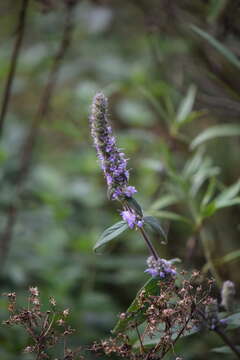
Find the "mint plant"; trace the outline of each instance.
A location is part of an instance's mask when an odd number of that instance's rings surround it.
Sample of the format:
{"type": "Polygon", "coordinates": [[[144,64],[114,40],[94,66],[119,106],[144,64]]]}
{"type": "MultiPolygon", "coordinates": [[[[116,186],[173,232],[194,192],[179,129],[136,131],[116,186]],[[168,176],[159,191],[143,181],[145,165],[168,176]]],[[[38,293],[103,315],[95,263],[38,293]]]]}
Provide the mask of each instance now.
{"type": "MultiPolygon", "coordinates": [[[[221,319],[220,307],[212,291],[215,283],[213,279],[202,279],[200,273],[195,271],[188,275],[185,271],[178,272],[174,265],[174,260],[167,260],[160,258],[151,241],[145,228],[148,224],[166,240],[166,236],[157,218],[150,216],[144,216],[142,208],[133,197],[136,192],[135,187],[129,185],[129,172],[126,167],[127,162],[124,153],[117,149],[116,144],[108,118],[107,99],[101,92],[94,97],[90,119],[91,127],[91,132],[99,160],[107,182],[109,198],[120,202],[123,209],[120,213],[123,220],[104,231],[96,245],[95,250],[113,240],[128,228],[138,230],[143,237],[152,255],[147,260],[147,267],[146,271],[151,277],[138,293],[135,299],[126,312],[121,314],[118,322],[113,330],[114,337],[93,344],[92,351],[109,355],[116,354],[121,357],[129,359],[163,359],[167,353],[172,350],[175,354],[174,346],[181,337],[186,336],[204,329],[216,332],[240,359],[240,353],[237,347],[232,343],[224,332],[228,319],[221,319]]],[[[238,183],[214,198],[215,183],[211,180],[203,197],[199,202],[197,195],[203,183],[208,179],[213,179],[218,173],[218,168],[212,166],[211,161],[198,151],[188,162],[184,168],[181,176],[177,175],[171,163],[167,164],[168,174],[175,189],[165,197],[165,206],[187,196],[192,217],[193,232],[200,229],[205,218],[210,216],[219,208],[239,202],[235,197],[239,189],[238,183]]],[[[223,309],[228,311],[235,291],[233,282],[228,281],[223,284],[221,305],[223,309]]],[[[191,110],[195,95],[192,91],[182,106],[179,117],[183,123],[188,113],[187,107],[191,110]]],[[[159,201],[155,208],[161,207],[159,201]]]]}

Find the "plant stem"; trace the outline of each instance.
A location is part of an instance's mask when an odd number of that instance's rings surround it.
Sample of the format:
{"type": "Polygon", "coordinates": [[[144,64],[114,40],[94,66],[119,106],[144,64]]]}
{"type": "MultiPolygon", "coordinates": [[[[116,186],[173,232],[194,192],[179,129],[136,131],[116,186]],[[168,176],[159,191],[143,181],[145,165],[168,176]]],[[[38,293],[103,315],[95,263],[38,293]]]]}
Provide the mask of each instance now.
{"type": "Polygon", "coordinates": [[[19,17],[17,29],[17,35],[10,62],[10,66],[5,87],[3,95],[1,110],[0,115],[0,134],[1,136],[3,130],[4,122],[8,107],[9,102],[11,95],[11,91],[14,78],[15,74],[21,46],[23,38],[25,27],[25,23],[27,11],[29,0],[22,0],[22,3],[19,15],[19,17]]]}
{"type": "Polygon", "coordinates": [[[227,336],[221,329],[217,328],[214,331],[218,334],[225,343],[227,345],[228,345],[238,358],[240,359],[240,353],[239,351],[235,346],[229,339],[227,336]]]}
{"type": "MultiPolygon", "coordinates": [[[[75,2],[66,2],[65,21],[63,32],[59,45],[59,47],[55,55],[54,55],[47,82],[44,88],[36,114],[28,133],[24,144],[21,151],[19,169],[15,181],[15,185],[17,196],[21,199],[22,185],[29,173],[35,144],[38,138],[40,127],[43,121],[47,116],[49,114],[51,102],[56,85],[62,62],[71,43],[74,23],[73,20],[74,19],[73,14],[75,2]]],[[[18,214],[18,205],[15,200],[15,203],[9,205],[6,216],[6,224],[0,237],[0,268],[2,269],[6,260],[9,250],[14,228],[18,214]]],[[[26,2],[29,0],[22,0],[26,2]]]]}
{"type": "Polygon", "coordinates": [[[146,233],[144,229],[143,228],[139,228],[140,231],[150,251],[150,252],[156,261],[157,260],[159,259],[159,258],[158,254],[151,242],[146,233]]]}
{"type": "Polygon", "coordinates": [[[210,248],[209,237],[209,236],[205,228],[202,228],[199,233],[203,249],[205,257],[206,257],[210,269],[212,274],[216,280],[216,282],[219,287],[220,288],[222,284],[222,281],[219,275],[212,258],[212,253],[210,248]]]}
{"type": "MultiPolygon", "coordinates": [[[[221,338],[225,343],[228,347],[229,346],[239,359],[240,359],[240,352],[231,341],[223,331],[217,325],[214,329],[214,333],[215,331],[221,338]]],[[[200,311],[198,311],[199,315],[202,317],[205,322],[207,322],[206,316],[200,311]]]]}

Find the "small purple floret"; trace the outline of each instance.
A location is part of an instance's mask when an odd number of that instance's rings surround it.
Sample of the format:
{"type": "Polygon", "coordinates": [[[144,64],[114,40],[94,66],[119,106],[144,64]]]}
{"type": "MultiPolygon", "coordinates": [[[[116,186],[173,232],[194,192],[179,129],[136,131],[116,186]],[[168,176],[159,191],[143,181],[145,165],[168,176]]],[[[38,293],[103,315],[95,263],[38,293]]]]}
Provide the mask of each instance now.
{"type": "Polygon", "coordinates": [[[158,276],[159,277],[163,279],[166,278],[175,278],[176,274],[177,274],[176,270],[172,267],[171,262],[168,261],[160,258],[157,260],[152,256],[150,256],[147,260],[147,262],[148,268],[144,271],[150,274],[151,276],[156,277],[158,276]]]}
{"type": "Polygon", "coordinates": [[[140,227],[144,226],[143,225],[143,220],[138,220],[138,218],[136,214],[128,210],[125,210],[121,212],[121,215],[124,221],[126,221],[128,224],[129,228],[133,229],[135,226],[140,227]]]}
{"type": "Polygon", "coordinates": [[[136,215],[133,213],[127,210],[121,212],[121,217],[122,215],[123,220],[127,222],[129,227],[132,229],[134,228],[136,221],[136,215]]]}
{"type": "Polygon", "coordinates": [[[148,268],[150,269],[146,269],[145,272],[149,274],[153,277],[157,277],[158,275],[158,271],[154,269],[148,268]]]}

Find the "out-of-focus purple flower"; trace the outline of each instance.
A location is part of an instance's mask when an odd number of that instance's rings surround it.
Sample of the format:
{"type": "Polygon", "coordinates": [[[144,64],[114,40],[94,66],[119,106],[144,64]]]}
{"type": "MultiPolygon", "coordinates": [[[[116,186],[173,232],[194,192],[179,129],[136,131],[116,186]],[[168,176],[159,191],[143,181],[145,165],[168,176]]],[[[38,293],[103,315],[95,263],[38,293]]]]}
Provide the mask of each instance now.
{"type": "Polygon", "coordinates": [[[135,187],[132,186],[128,186],[125,190],[125,195],[128,197],[132,197],[133,194],[137,192],[137,189],[136,191],[135,187]]]}
{"type": "Polygon", "coordinates": [[[159,275],[157,270],[156,270],[152,268],[148,268],[150,269],[146,269],[145,272],[149,274],[153,277],[157,277],[159,275]]]}
{"type": "Polygon", "coordinates": [[[106,98],[103,93],[99,92],[95,96],[93,100],[92,109],[90,118],[91,128],[91,133],[100,163],[106,179],[109,191],[110,198],[114,200],[124,198],[129,198],[138,191],[132,186],[128,186],[129,176],[129,172],[127,169],[127,161],[123,152],[120,151],[117,147],[115,138],[112,134],[112,129],[109,123],[108,116],[108,103],[106,98]]]}
{"type": "Polygon", "coordinates": [[[219,322],[221,325],[225,327],[225,325],[226,327],[228,323],[228,319],[221,319],[219,322]]]}
{"type": "Polygon", "coordinates": [[[137,220],[136,224],[138,227],[142,227],[144,223],[144,221],[142,220],[137,220]]]}
{"type": "Polygon", "coordinates": [[[151,256],[147,259],[147,263],[148,267],[145,271],[145,272],[150,274],[153,277],[167,278],[173,278],[175,277],[177,273],[175,269],[174,269],[169,261],[160,258],[157,260],[152,256],[151,256]]]}

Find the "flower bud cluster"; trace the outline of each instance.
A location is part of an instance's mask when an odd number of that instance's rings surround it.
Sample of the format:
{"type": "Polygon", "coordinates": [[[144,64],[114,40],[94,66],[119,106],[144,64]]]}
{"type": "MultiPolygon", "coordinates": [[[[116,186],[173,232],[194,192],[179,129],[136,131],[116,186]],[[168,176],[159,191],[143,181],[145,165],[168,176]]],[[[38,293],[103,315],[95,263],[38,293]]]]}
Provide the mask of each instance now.
{"type": "Polygon", "coordinates": [[[162,278],[162,279],[176,276],[176,271],[172,266],[171,262],[160,258],[157,260],[152,256],[151,256],[147,259],[147,263],[148,267],[145,271],[145,272],[150,274],[153,277],[158,277],[162,278]]]}
{"type": "Polygon", "coordinates": [[[116,145],[116,140],[112,133],[112,129],[109,123],[107,111],[108,111],[108,107],[107,98],[100,92],[95,95],[93,102],[90,120],[91,126],[91,133],[100,163],[106,179],[109,191],[110,198],[114,200],[126,197],[130,198],[136,191],[135,187],[128,185],[129,177],[129,172],[127,169],[127,160],[125,157],[124,153],[119,150],[116,145]]]}

